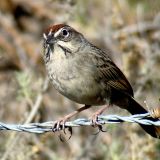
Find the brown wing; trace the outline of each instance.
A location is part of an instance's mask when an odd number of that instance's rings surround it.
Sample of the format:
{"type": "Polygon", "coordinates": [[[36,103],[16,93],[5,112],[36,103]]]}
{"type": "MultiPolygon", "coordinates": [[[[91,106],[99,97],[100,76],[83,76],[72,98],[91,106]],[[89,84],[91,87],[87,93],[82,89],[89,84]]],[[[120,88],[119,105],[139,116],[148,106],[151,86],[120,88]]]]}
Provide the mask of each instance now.
{"type": "Polygon", "coordinates": [[[101,58],[98,55],[97,62],[98,62],[96,68],[97,66],[97,71],[99,75],[99,77],[106,85],[107,86],[113,87],[114,88],[119,91],[124,92],[132,96],[133,96],[133,92],[132,88],[130,84],[122,72],[114,63],[109,57],[101,58]]]}

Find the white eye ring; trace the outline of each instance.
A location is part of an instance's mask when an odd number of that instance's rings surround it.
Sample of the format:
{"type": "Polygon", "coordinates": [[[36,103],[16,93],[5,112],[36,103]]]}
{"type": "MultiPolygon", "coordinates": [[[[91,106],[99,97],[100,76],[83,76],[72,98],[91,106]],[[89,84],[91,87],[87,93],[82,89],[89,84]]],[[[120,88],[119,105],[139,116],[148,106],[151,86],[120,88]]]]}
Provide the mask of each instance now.
{"type": "Polygon", "coordinates": [[[70,33],[69,32],[68,30],[64,29],[63,28],[62,32],[61,32],[64,37],[68,37],[70,33]]]}

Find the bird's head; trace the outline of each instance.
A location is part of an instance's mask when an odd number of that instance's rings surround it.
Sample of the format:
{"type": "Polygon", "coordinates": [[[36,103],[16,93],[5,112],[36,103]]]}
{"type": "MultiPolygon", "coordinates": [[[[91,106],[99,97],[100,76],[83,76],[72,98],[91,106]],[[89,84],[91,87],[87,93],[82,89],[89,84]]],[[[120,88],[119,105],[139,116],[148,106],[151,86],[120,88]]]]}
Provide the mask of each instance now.
{"type": "Polygon", "coordinates": [[[61,50],[65,54],[73,54],[79,51],[79,50],[84,44],[84,40],[85,40],[82,34],[76,31],[76,30],[69,26],[64,24],[60,24],[56,25],[53,25],[47,28],[43,34],[44,39],[45,57],[48,58],[52,55],[49,54],[54,54],[57,50],[61,50]]]}

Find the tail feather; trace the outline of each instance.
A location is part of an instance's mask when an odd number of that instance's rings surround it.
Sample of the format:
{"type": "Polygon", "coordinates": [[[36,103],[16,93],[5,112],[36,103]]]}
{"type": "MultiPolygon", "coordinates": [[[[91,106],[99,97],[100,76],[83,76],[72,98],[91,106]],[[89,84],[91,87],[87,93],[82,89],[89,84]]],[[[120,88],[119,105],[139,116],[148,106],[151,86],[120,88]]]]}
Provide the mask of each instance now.
{"type": "MultiPolygon", "coordinates": [[[[132,97],[129,102],[129,107],[128,105],[127,109],[130,113],[134,115],[135,114],[140,114],[147,113],[147,111],[137,102],[132,97]]],[[[153,137],[155,138],[159,138],[160,140],[160,127],[151,125],[146,125],[140,124],[141,127],[149,134],[153,137]]],[[[151,117],[148,117],[150,118],[146,118],[153,121],[157,121],[159,119],[155,119],[151,117]]]]}

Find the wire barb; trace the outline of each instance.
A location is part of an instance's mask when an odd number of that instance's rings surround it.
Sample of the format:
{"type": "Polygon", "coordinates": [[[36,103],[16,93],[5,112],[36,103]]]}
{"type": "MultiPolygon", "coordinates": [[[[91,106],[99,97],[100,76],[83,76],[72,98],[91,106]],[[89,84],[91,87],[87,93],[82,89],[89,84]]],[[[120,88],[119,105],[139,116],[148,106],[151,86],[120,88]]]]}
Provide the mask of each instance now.
{"type": "MultiPolygon", "coordinates": [[[[130,116],[126,116],[110,115],[100,115],[98,118],[98,123],[102,125],[109,123],[113,123],[111,124],[118,123],[127,122],[132,123],[136,123],[145,125],[149,125],[160,126],[160,120],[154,121],[149,120],[146,118],[151,116],[150,115],[149,113],[144,113],[146,114],[139,114],[130,116]]],[[[6,124],[2,122],[0,122],[0,130],[10,130],[12,131],[23,132],[38,133],[53,132],[53,126],[56,121],[55,122],[51,121],[50,122],[38,123],[20,124],[6,124]]],[[[69,121],[65,123],[65,127],[67,128],[83,126],[92,126],[92,121],[88,119],[80,118],[82,119],[77,119],[73,121],[69,121]]],[[[55,128],[54,127],[54,132],[59,131],[60,127],[58,130],[55,128]]]]}

